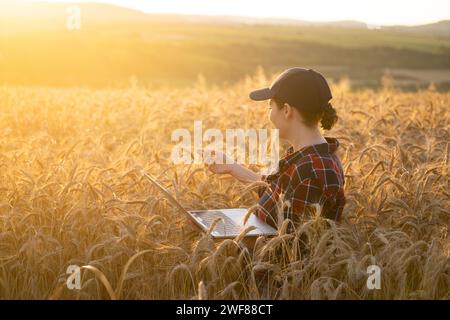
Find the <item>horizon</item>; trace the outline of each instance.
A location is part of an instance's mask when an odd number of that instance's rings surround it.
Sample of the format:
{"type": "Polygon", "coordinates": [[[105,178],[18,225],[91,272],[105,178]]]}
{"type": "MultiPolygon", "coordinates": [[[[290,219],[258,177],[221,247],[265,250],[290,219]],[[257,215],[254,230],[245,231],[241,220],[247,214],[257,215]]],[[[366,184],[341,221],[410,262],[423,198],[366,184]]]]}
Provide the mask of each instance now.
{"type": "MultiPolygon", "coordinates": [[[[352,21],[364,23],[370,26],[414,26],[435,23],[445,20],[450,20],[450,3],[442,0],[426,1],[420,0],[406,1],[402,0],[392,3],[388,0],[366,1],[363,5],[356,0],[345,0],[338,3],[333,1],[319,0],[313,3],[293,3],[294,9],[305,8],[306,13],[292,14],[292,6],[281,7],[276,10],[267,7],[268,1],[264,2],[253,0],[240,1],[239,6],[231,0],[226,1],[220,0],[214,2],[203,0],[167,0],[163,1],[107,0],[97,0],[93,1],[85,0],[72,1],[66,0],[23,0],[15,3],[65,3],[69,4],[80,3],[108,4],[135,10],[150,14],[166,14],[204,16],[213,17],[218,16],[264,19],[281,19],[302,21],[314,23],[320,23],[346,21],[352,21]],[[406,15],[400,10],[407,4],[410,12],[415,13],[406,15]],[[323,5],[330,5],[329,11],[323,11],[323,5]],[[433,7],[432,12],[426,8],[433,7]],[[253,6],[258,2],[258,7],[253,6]]],[[[280,0],[282,4],[290,4],[288,0],[280,0]]]]}

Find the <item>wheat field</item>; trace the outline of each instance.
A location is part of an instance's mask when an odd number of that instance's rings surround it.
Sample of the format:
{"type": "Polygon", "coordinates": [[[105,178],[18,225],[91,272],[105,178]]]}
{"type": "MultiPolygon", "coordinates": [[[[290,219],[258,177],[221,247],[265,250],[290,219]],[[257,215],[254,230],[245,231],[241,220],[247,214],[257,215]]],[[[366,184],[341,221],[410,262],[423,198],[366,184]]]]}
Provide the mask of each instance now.
{"type": "Polygon", "coordinates": [[[341,224],[337,225],[318,216],[308,221],[292,234],[286,233],[286,223],[280,226],[278,237],[257,239],[254,250],[247,248],[242,236],[232,240],[216,241],[192,228],[183,214],[175,209],[139,172],[143,169],[159,179],[187,209],[250,207],[257,201],[256,186],[243,184],[228,177],[210,174],[202,165],[174,165],[170,159],[172,129],[181,128],[192,129],[194,120],[203,120],[204,127],[221,128],[270,128],[266,105],[248,101],[248,92],[272,80],[261,70],[256,74],[224,87],[211,86],[202,78],[190,87],[180,89],[148,88],[133,82],[122,89],[92,89],[82,88],[56,89],[40,87],[0,86],[0,299],[450,299],[449,191],[450,93],[440,93],[432,88],[414,93],[400,92],[387,85],[378,91],[354,91],[344,82],[333,84],[334,104],[341,119],[328,135],[337,137],[341,143],[340,155],[345,170],[347,203],[341,224]],[[82,266],[81,290],[69,290],[66,285],[68,265],[82,266]],[[368,266],[373,264],[381,267],[381,289],[369,290],[366,285],[368,266]],[[299,239],[307,234],[306,250],[299,250],[299,239]],[[259,282],[259,274],[265,274],[264,280],[259,282]]]}

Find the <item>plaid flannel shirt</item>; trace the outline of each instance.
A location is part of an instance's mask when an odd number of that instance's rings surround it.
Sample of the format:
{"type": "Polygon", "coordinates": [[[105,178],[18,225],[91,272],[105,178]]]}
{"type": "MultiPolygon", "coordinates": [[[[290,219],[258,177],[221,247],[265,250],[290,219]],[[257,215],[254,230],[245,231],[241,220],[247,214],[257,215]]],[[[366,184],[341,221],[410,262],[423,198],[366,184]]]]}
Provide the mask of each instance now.
{"type": "Polygon", "coordinates": [[[274,174],[262,176],[262,180],[268,182],[269,186],[259,191],[259,208],[255,213],[258,217],[272,226],[276,225],[279,210],[286,217],[295,222],[305,215],[308,207],[313,204],[318,204],[322,206],[322,216],[339,222],[345,204],[344,183],[344,175],[340,160],[335,153],[339,146],[338,139],[326,137],[327,143],[318,144],[305,147],[295,152],[291,146],[288,150],[285,157],[279,161],[279,170],[274,174]],[[280,201],[283,193],[285,201],[280,201]]]}

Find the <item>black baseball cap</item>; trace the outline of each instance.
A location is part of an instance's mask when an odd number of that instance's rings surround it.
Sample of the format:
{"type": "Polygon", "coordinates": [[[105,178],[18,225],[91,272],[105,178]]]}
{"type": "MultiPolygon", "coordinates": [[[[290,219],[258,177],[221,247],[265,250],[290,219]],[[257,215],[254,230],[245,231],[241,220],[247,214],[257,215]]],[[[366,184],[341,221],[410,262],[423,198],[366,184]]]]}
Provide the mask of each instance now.
{"type": "Polygon", "coordinates": [[[249,96],[251,100],[260,101],[267,100],[273,98],[277,98],[295,107],[308,110],[319,110],[325,106],[332,98],[331,91],[327,82],[323,76],[318,72],[312,69],[308,69],[295,67],[286,70],[276,79],[270,87],[252,91],[249,96]]]}

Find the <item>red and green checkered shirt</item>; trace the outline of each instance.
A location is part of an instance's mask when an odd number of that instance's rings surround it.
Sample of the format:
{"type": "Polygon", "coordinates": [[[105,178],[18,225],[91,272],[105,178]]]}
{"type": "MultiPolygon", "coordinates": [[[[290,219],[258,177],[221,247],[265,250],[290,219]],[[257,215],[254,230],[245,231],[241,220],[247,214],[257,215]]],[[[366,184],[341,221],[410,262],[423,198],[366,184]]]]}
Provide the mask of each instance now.
{"type": "Polygon", "coordinates": [[[288,149],[285,157],[279,161],[279,170],[274,174],[262,176],[262,180],[270,185],[260,191],[259,207],[255,214],[270,225],[276,226],[278,213],[280,207],[285,218],[289,218],[295,222],[297,218],[303,216],[307,208],[314,203],[322,206],[322,216],[339,222],[345,204],[344,183],[344,175],[340,160],[335,153],[339,146],[338,139],[326,137],[327,143],[311,145],[294,152],[292,146],[288,149]],[[285,200],[279,206],[282,193],[285,200]]]}

